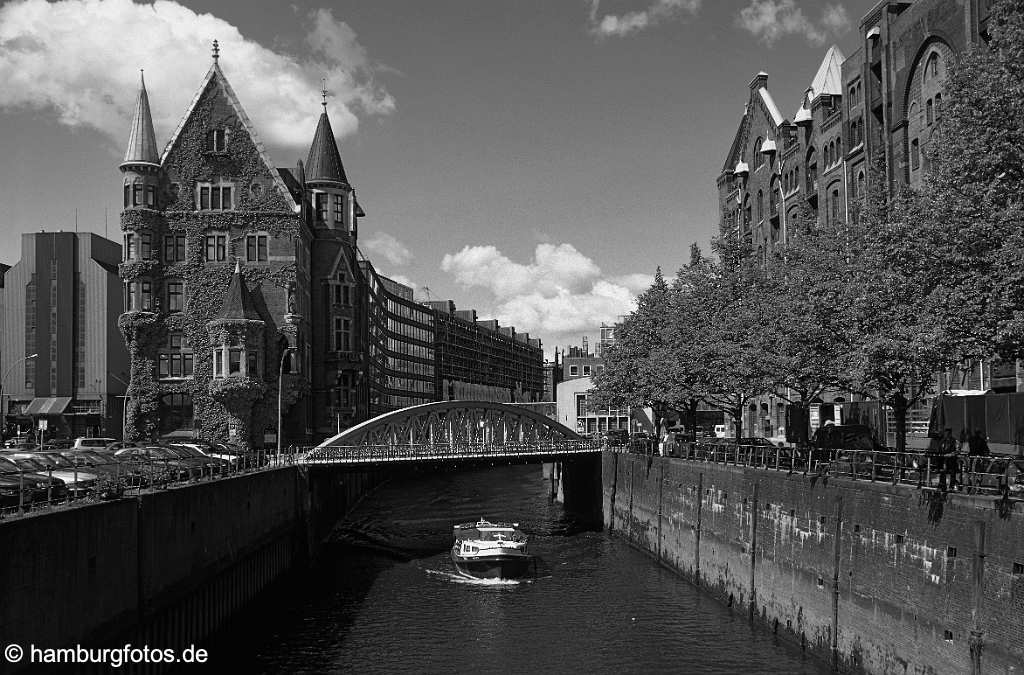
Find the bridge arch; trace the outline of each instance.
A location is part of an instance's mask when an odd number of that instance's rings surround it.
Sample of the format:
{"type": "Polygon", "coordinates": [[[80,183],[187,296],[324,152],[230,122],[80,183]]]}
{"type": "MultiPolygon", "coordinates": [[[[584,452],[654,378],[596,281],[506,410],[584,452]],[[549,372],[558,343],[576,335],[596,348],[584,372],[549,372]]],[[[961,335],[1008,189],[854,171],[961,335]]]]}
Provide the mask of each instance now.
{"type": "Polygon", "coordinates": [[[426,403],[389,412],[358,424],[321,443],[316,449],[338,447],[399,446],[514,445],[531,445],[560,443],[583,440],[580,435],[554,420],[526,407],[485,401],[454,400],[426,403]]]}

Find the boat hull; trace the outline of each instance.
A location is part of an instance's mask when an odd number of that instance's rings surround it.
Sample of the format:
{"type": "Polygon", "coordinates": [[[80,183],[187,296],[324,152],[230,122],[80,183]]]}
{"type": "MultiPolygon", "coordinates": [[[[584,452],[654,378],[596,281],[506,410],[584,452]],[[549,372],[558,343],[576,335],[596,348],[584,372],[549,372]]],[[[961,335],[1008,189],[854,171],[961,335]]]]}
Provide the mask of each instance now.
{"type": "Polygon", "coordinates": [[[532,558],[528,555],[498,555],[467,558],[453,554],[452,559],[457,571],[464,576],[480,579],[513,579],[527,576],[531,570],[532,558]]]}

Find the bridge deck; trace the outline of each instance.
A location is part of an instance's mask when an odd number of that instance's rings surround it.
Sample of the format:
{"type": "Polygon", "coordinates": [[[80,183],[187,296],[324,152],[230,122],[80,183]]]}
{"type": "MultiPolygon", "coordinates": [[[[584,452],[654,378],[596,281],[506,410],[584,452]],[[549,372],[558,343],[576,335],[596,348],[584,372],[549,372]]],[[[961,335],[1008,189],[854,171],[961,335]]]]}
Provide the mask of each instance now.
{"type": "Polygon", "coordinates": [[[346,465],[392,463],[409,463],[458,460],[505,459],[545,457],[555,457],[598,453],[602,450],[599,442],[588,440],[569,440],[565,441],[530,444],[422,444],[354,446],[331,446],[310,448],[298,462],[309,465],[346,465]]]}

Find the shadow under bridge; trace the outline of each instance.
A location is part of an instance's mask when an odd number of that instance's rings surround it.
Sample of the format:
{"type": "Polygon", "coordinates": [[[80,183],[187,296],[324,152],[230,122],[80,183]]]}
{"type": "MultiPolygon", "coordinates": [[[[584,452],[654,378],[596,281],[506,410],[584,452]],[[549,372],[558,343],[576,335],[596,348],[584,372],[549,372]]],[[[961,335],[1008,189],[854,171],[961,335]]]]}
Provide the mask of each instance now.
{"type": "Polygon", "coordinates": [[[413,406],[386,413],[352,427],[309,450],[301,461],[310,465],[361,465],[439,462],[457,460],[552,461],[578,455],[600,453],[600,443],[586,439],[556,421],[523,406],[481,401],[441,401],[413,406]]]}

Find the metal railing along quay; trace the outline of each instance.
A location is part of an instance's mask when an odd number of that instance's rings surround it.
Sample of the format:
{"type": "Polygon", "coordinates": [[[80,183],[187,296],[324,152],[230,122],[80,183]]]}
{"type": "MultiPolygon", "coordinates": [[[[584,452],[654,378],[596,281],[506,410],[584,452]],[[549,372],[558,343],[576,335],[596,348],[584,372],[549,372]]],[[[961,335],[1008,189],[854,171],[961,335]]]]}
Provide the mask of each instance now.
{"type": "Polygon", "coordinates": [[[329,446],[304,449],[301,463],[313,465],[318,464],[360,464],[391,463],[465,459],[501,459],[522,456],[555,456],[598,452],[602,449],[600,442],[591,439],[531,443],[462,443],[329,446]]]}
{"type": "MultiPolygon", "coordinates": [[[[842,477],[860,481],[879,482],[916,487],[955,490],[964,494],[995,495],[1024,490],[1024,458],[998,455],[983,456],[947,455],[909,451],[822,449],[817,448],[695,442],[691,443],[669,443],[665,455],[679,459],[792,473],[842,477]]],[[[649,455],[659,454],[655,442],[644,440],[627,445],[605,446],[609,450],[649,455]]]]}
{"type": "Polygon", "coordinates": [[[261,449],[239,456],[236,461],[218,460],[212,457],[205,464],[184,466],[172,459],[152,458],[120,461],[112,458],[104,473],[96,472],[90,464],[83,463],[72,468],[49,467],[47,471],[22,471],[4,474],[6,478],[18,480],[18,488],[6,489],[0,485],[0,520],[9,519],[56,509],[135,496],[143,493],[233,477],[298,464],[302,449],[292,446],[279,455],[275,452],[261,449]],[[63,484],[52,475],[57,470],[73,476],[71,484],[63,484]],[[96,480],[80,481],[78,473],[84,476],[92,474],[97,475],[96,480]],[[114,467],[114,473],[110,475],[108,467],[114,467]]]}

